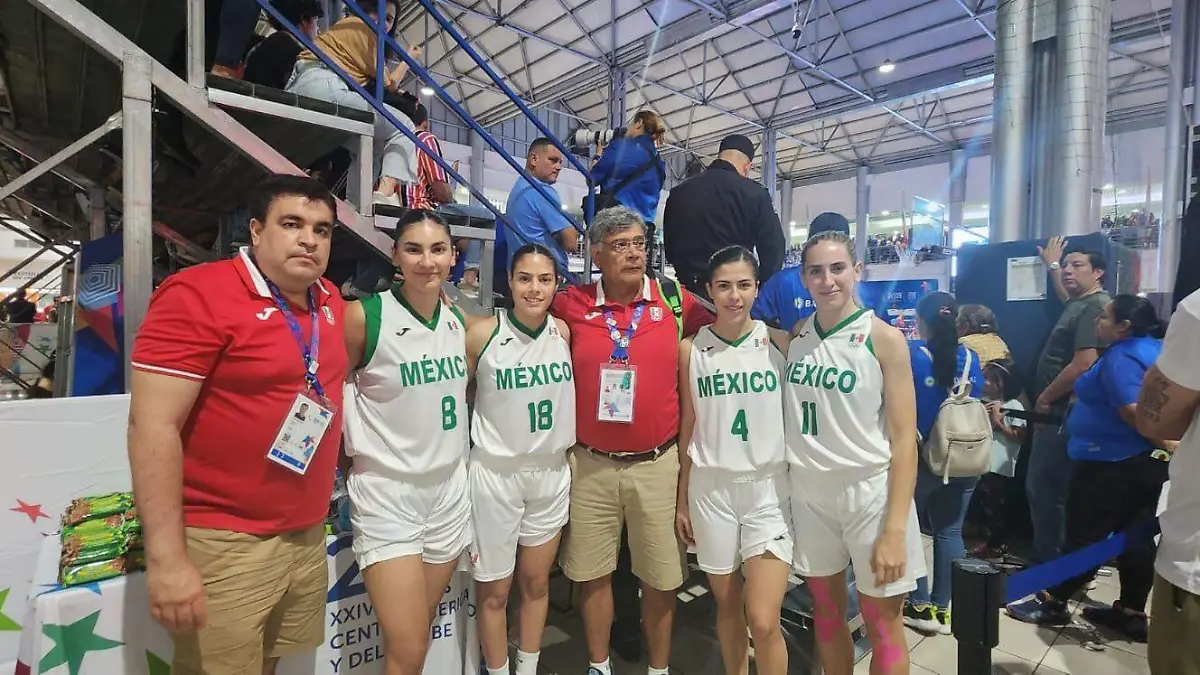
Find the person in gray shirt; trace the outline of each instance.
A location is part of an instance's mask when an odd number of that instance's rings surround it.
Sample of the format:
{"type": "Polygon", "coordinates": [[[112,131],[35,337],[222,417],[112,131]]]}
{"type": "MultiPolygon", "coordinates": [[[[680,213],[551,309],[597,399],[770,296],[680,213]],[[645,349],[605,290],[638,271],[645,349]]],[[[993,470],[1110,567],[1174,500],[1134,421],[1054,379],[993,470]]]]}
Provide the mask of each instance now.
{"type": "MultiPolygon", "coordinates": [[[[1065,306],[1040,355],[1033,390],[1036,395],[1035,413],[1064,418],[1076,379],[1090,368],[1105,345],[1097,336],[1095,328],[1096,319],[1111,298],[1103,289],[1101,282],[1106,270],[1106,262],[1100,253],[1075,251],[1063,255],[1067,241],[1062,237],[1052,237],[1040,252],[1047,266],[1057,294],[1065,306]]],[[[1036,424],[1026,480],[1026,488],[1034,531],[1032,557],[1038,563],[1059,556],[1065,536],[1066,502],[1072,463],[1067,453],[1067,436],[1060,424],[1036,424]]]]}

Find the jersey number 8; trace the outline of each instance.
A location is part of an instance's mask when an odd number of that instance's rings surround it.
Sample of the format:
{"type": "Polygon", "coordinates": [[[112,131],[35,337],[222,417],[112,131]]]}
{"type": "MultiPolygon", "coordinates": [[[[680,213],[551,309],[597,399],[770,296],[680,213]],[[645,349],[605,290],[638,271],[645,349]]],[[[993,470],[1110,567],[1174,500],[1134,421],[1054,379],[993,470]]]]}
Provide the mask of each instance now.
{"type": "Polygon", "coordinates": [[[454,396],[444,396],[441,401],[442,423],[443,430],[447,431],[455,429],[457,424],[456,402],[454,396]]]}

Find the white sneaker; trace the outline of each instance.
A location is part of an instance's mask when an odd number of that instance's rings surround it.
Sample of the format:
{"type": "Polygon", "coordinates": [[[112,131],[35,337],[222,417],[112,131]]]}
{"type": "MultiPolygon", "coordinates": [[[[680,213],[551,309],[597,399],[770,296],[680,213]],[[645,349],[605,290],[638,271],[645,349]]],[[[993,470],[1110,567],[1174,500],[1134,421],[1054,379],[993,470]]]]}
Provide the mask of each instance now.
{"type": "Polygon", "coordinates": [[[379,192],[375,192],[373,200],[374,204],[385,205],[397,207],[402,206],[399,193],[394,192],[390,195],[385,195],[379,192]]]}

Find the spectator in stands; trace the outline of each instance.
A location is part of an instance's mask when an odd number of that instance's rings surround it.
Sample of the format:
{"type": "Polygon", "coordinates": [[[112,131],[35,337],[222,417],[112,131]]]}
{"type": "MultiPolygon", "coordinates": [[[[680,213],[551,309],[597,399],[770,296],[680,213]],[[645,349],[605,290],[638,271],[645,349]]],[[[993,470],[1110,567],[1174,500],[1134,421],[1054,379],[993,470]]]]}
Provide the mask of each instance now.
{"type": "MultiPolygon", "coordinates": [[[[246,58],[246,65],[243,77],[245,81],[277,89],[284,89],[296,64],[297,58],[304,48],[299,39],[277,22],[274,16],[269,16],[270,22],[275,32],[252,48],[246,58]]],[[[316,0],[275,0],[274,5],[290,23],[294,25],[311,40],[316,40],[318,33],[318,20],[324,16],[324,11],[316,0]]]]}
{"type": "Polygon", "coordinates": [[[1034,532],[1032,555],[1034,561],[1044,562],[1058,556],[1065,537],[1067,495],[1072,463],[1067,451],[1068,436],[1060,428],[1076,379],[1090,368],[1105,345],[1094,327],[1110,297],[1104,292],[1101,282],[1107,263],[1099,253],[1076,251],[1063,255],[1067,241],[1062,237],[1052,237],[1041,252],[1058,295],[1065,306],[1039,357],[1033,390],[1036,394],[1035,412],[1061,421],[1051,424],[1038,424],[1035,428],[1026,486],[1034,532]]]}
{"type": "MultiPolygon", "coordinates": [[[[1067,422],[1069,455],[1074,462],[1069,491],[1066,550],[1078,550],[1155,517],[1161,490],[1169,472],[1166,460],[1155,456],[1155,448],[1173,451],[1178,442],[1142,436],[1136,428],[1137,402],[1143,379],[1162,351],[1163,327],[1152,304],[1144,298],[1123,293],[1106,304],[1094,328],[1101,340],[1109,345],[1094,366],[1074,381],[1074,399],[1067,422]]],[[[1121,590],[1120,599],[1111,606],[1083,609],[1084,619],[1113,629],[1135,642],[1146,642],[1148,624],[1145,608],[1154,579],[1155,548],[1151,536],[1130,543],[1118,557],[1121,590]]],[[[1072,618],[1067,602],[1094,578],[1095,568],[1007,607],[1010,615],[1019,620],[1037,624],[1066,625],[1072,618]]]]}
{"type": "Polygon", "coordinates": [[[563,166],[563,155],[550,139],[542,137],[532,141],[527,154],[525,169],[555,201],[549,201],[523,177],[519,176],[509,194],[505,214],[512,227],[512,231],[502,227],[497,231],[497,259],[501,264],[497,266],[495,277],[498,285],[509,274],[512,254],[520,247],[528,243],[541,244],[553,252],[561,275],[567,271],[567,253],[577,251],[579,244],[579,233],[562,211],[562,201],[554,187],[563,166]]]}
{"type": "MultiPolygon", "coordinates": [[[[801,267],[786,268],[762,284],[759,295],[752,309],[752,316],[778,328],[790,331],[803,319],[810,315],[816,310],[810,294],[801,281],[801,267]]],[[[813,219],[808,228],[810,238],[822,232],[831,231],[839,232],[849,237],[850,228],[848,220],[842,215],[831,212],[824,212],[813,219]]]]}
{"type": "Polygon", "coordinates": [[[645,274],[646,233],[641,214],[625,207],[613,207],[597,214],[588,232],[594,262],[601,271],[600,282],[570,287],[558,295],[552,306],[553,315],[566,322],[572,335],[571,346],[577,403],[577,444],[569,453],[572,477],[570,520],[562,545],[561,566],[567,577],[580,584],[580,609],[584,624],[591,675],[612,675],[608,643],[613,622],[613,577],[623,528],[627,529],[634,575],[641,580],[642,623],[649,646],[649,675],[667,675],[676,590],[686,578],[685,554],[674,529],[679,465],[677,438],[679,428],[678,357],[680,333],[692,334],[713,318],[691,295],[669,280],[660,283],[645,274]]]}
{"type": "MultiPolygon", "coordinates": [[[[920,577],[904,608],[904,623],[917,630],[946,635],[951,634],[950,611],[952,565],[954,560],[964,555],[962,526],[978,477],[959,477],[946,479],[933,473],[925,461],[918,461],[914,500],[922,529],[934,536],[932,590],[928,575],[920,577]]],[[[916,397],[917,430],[920,438],[929,438],[940,409],[952,390],[966,387],[973,397],[980,398],[984,381],[978,356],[958,342],[956,322],[959,307],[950,293],[934,292],[922,298],[916,306],[917,329],[921,339],[908,343],[916,397]]]]}
{"type": "Polygon", "coordinates": [[[37,312],[37,308],[35,303],[29,301],[26,296],[27,292],[24,287],[19,287],[4,305],[8,317],[8,321],[15,324],[30,323],[34,323],[37,312]]]}
{"type": "Polygon", "coordinates": [[[1196,556],[1200,543],[1200,360],[1196,356],[1196,346],[1200,341],[1200,291],[1194,291],[1179,303],[1174,313],[1157,363],[1149,369],[1143,381],[1136,409],[1138,431],[1145,437],[1181,440],[1169,464],[1170,480],[1166,506],[1159,518],[1161,536],[1155,565],[1156,575],[1151,606],[1152,622],[1148,655],[1152,675],[1191,675],[1200,672],[1200,624],[1200,559],[1196,556]]]}
{"type": "Polygon", "coordinates": [[[960,307],[956,323],[960,343],[972,350],[979,356],[981,364],[985,365],[994,361],[1011,358],[1011,354],[1007,345],[997,332],[997,322],[994,312],[989,308],[981,304],[967,304],[960,307]]]}
{"type": "MultiPolygon", "coordinates": [[[[453,195],[448,176],[443,168],[422,148],[418,148],[418,159],[417,182],[406,185],[404,204],[408,209],[418,209],[435,210],[439,205],[454,202],[453,195]]],[[[430,130],[427,108],[422,104],[418,103],[415,108],[412,119],[415,125],[418,139],[441,159],[442,153],[438,139],[430,130]]]]}
{"type": "Polygon", "coordinates": [[[174,673],[273,673],[277,658],[314,649],[323,640],[328,576],[324,526],[339,453],[343,388],[349,367],[342,331],[344,304],[333,286],[320,278],[328,264],[335,213],[335,200],[322,185],[307,177],[271,176],[259,184],[251,208],[251,246],[232,259],[195,266],[170,276],[156,291],[134,345],[128,440],[134,491],[145,532],[150,612],[174,636],[174,673]],[[307,424],[291,420],[302,405],[327,414],[309,415],[307,424]],[[319,438],[315,452],[298,441],[319,438]]]}
{"type": "Polygon", "coordinates": [[[658,205],[665,180],[665,162],[659,157],[658,150],[664,141],[666,130],[661,117],[653,111],[643,109],[635,115],[624,136],[613,140],[603,151],[592,170],[593,180],[600,186],[601,198],[597,200],[597,211],[602,210],[604,203],[614,202],[640,213],[647,227],[647,269],[654,269],[654,253],[657,241],[655,221],[658,205]]]}
{"type": "Polygon", "coordinates": [[[748,177],[755,151],[752,141],[741,135],[730,135],[721,141],[718,158],[703,174],[685,181],[670,191],[664,213],[664,235],[666,259],[674,266],[677,276],[688,289],[706,298],[706,272],[708,260],[716,251],[731,245],[739,245],[755,251],[760,263],[760,279],[763,284],[781,269],[786,243],[771,197],[764,187],[748,177]]]}
{"type": "MultiPolygon", "coordinates": [[[[212,39],[208,39],[208,48],[212,54],[212,61],[209,72],[213,75],[236,80],[241,79],[243,59],[254,35],[254,31],[261,13],[260,7],[255,0],[217,0],[207,5],[207,15],[218,19],[217,28],[212,39]]],[[[210,17],[206,22],[207,28],[212,29],[212,21],[210,17]]]]}
{"type": "MultiPolygon", "coordinates": [[[[365,85],[376,73],[376,31],[357,16],[349,16],[340,20],[316,40],[316,46],[342,71],[359,85],[365,85]]],[[[417,181],[417,160],[415,144],[386,118],[376,114],[375,133],[375,155],[381,158],[381,168],[375,195],[376,202],[400,206],[399,188],[404,184],[417,181]]],[[[310,51],[304,50],[300,54],[287,86],[287,91],[364,111],[374,112],[374,108],[342,79],[342,75],[329,68],[310,51]]],[[[408,69],[407,64],[403,62],[385,74],[385,88],[396,92],[408,69]]],[[[391,32],[399,9],[399,0],[386,0],[385,30],[391,32]]],[[[412,131],[412,120],[397,109],[381,103],[397,121],[412,131]]],[[[348,194],[356,194],[357,170],[352,167],[348,175],[348,194]]],[[[417,44],[407,49],[412,58],[419,58],[421,50],[417,44]]],[[[358,139],[354,138],[347,142],[347,149],[357,153],[358,139]]],[[[364,9],[373,21],[379,21],[372,6],[364,9]]]]}

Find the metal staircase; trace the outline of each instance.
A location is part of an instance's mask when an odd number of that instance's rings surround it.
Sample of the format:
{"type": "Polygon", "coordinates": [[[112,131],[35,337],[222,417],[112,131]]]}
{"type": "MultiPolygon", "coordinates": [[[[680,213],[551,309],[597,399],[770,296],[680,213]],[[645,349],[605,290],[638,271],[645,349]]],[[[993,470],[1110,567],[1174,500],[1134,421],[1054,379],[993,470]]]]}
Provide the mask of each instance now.
{"type": "MultiPolygon", "coordinates": [[[[187,0],[187,60],[183,78],[165,64],[165,49],[157,49],[158,59],[142,46],[148,39],[141,31],[139,16],[132,36],[112,25],[125,3],[90,0],[96,12],[76,0],[27,0],[44,18],[49,18],[120,70],[119,109],[100,125],[0,189],[0,200],[42,176],[73,174],[64,163],[87,149],[104,145],[111,132],[121,130],[121,143],[100,147],[119,163],[120,192],[110,191],[109,197],[120,204],[123,238],[123,276],[126,354],[132,351],[132,340],[145,314],[152,289],[153,235],[174,232],[155,217],[170,208],[180,221],[186,221],[204,208],[222,204],[227,210],[239,205],[239,195],[253,179],[248,167],[279,173],[301,174],[315,147],[338,146],[357,136],[359,162],[358,189],[336,204],[341,239],[334,242],[334,257],[371,258],[377,264],[390,264],[391,239],[386,231],[394,225],[395,212],[375,212],[372,203],[373,125],[361,111],[330,110],[286,97],[262,95],[207,80],[204,70],[204,0],[187,0]],[[202,171],[164,171],[155,144],[155,119],[169,105],[216,141],[197,149],[202,171]],[[303,142],[296,139],[306,133],[321,142],[303,142]]],[[[525,171],[524,167],[383,30],[354,0],[345,0],[344,5],[380,33],[377,72],[383,72],[385,51],[389,49],[514,170],[530,182],[538,194],[558,207],[558,201],[525,171]]],[[[566,148],[429,0],[418,1],[451,39],[463,49],[546,137],[551,138],[574,168],[590,179],[590,170],[566,148]]],[[[447,292],[470,313],[492,311],[491,278],[496,230],[452,222],[452,236],[482,240],[481,289],[478,303],[448,285],[447,292]]],[[[419,148],[425,147],[413,132],[396,120],[382,103],[382,90],[370,92],[354,82],[267,0],[257,2],[366,101],[377,115],[390,121],[419,148]]],[[[435,161],[491,211],[514,247],[524,243],[504,215],[441,157],[431,154],[435,161]]],[[[197,221],[197,227],[213,230],[205,236],[227,244],[229,234],[212,217],[197,221]]],[[[97,104],[83,95],[85,83],[80,85],[72,105],[85,107],[97,104]]],[[[142,4],[142,12],[168,12],[167,6],[154,1],[142,4]]],[[[175,234],[174,244],[194,251],[202,248],[175,234]]],[[[586,220],[591,220],[592,204],[589,198],[586,220]]],[[[169,35],[171,26],[155,26],[169,35]]],[[[572,220],[581,233],[584,225],[572,220]]]]}

